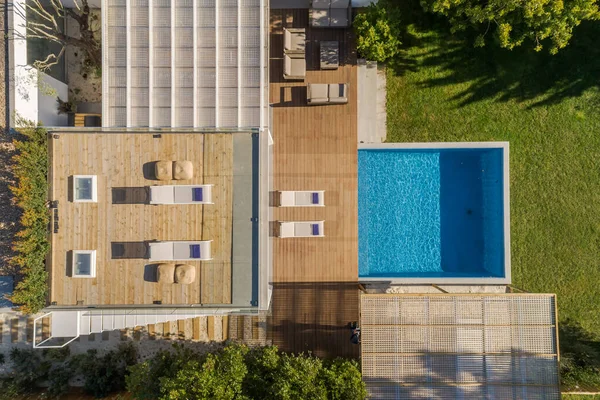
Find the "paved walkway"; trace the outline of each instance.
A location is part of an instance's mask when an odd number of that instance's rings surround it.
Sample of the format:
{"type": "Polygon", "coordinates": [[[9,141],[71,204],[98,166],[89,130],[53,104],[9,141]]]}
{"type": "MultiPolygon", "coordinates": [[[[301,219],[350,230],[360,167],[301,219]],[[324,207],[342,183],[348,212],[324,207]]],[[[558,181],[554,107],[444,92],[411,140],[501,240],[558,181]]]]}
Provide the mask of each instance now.
{"type": "Polygon", "coordinates": [[[357,111],[358,127],[358,143],[380,143],[385,141],[386,137],[386,77],[384,69],[379,70],[376,63],[368,62],[364,60],[358,60],[358,74],[357,78],[358,88],[358,107],[357,111]]]}

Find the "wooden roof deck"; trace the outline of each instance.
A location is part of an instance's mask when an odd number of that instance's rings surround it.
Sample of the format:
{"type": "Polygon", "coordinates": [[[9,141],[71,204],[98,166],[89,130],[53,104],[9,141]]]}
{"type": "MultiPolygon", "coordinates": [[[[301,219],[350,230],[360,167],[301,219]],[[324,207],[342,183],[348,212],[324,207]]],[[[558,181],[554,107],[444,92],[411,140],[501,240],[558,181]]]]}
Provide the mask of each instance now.
{"type": "Polygon", "coordinates": [[[273,106],[274,172],[274,190],[325,190],[325,207],[274,208],[274,219],[284,221],[325,220],[325,238],[274,239],[274,278],[273,309],[270,328],[273,342],[283,350],[297,352],[309,350],[320,356],[358,356],[358,346],[350,344],[350,332],[346,325],[350,322],[358,320],[358,234],[357,209],[357,70],[350,29],[311,29],[308,25],[308,10],[271,10],[270,99],[273,106]],[[307,45],[307,75],[305,81],[283,81],[283,27],[306,27],[307,45]],[[347,83],[349,87],[349,103],[344,105],[306,106],[306,83],[347,83]],[[323,40],[337,40],[340,44],[340,69],[319,71],[319,43],[323,40]]]}
{"type": "Polygon", "coordinates": [[[51,236],[51,288],[50,301],[59,305],[72,306],[81,300],[84,305],[147,305],[159,300],[164,304],[231,304],[231,261],[233,139],[231,134],[164,134],[158,139],[147,133],[61,133],[58,138],[50,140],[51,162],[51,200],[58,200],[59,231],[51,236]],[[160,284],[153,282],[154,270],[151,263],[144,257],[145,241],[160,240],[211,240],[214,260],[203,262],[184,262],[196,266],[196,282],[189,285],[160,284]],[[145,187],[152,185],[213,183],[213,205],[164,205],[152,206],[146,203],[145,187]],[[190,160],[194,166],[194,178],[188,181],[157,181],[152,179],[151,163],[158,160],[190,160]],[[73,278],[69,276],[68,253],[73,250],[97,250],[96,278],[73,278]],[[97,175],[98,202],[94,203],[75,203],[69,200],[71,175],[97,175]],[[121,249],[125,250],[127,258],[122,258],[121,249]]]}

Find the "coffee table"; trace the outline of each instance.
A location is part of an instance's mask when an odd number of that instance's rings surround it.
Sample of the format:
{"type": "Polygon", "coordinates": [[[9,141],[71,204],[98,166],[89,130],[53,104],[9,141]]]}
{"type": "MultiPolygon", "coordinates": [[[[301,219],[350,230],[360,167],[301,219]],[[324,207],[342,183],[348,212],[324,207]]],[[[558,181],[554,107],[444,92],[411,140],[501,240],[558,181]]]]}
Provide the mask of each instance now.
{"type": "Polygon", "coordinates": [[[320,68],[323,70],[329,70],[338,69],[339,65],[339,41],[320,41],[320,68]]]}

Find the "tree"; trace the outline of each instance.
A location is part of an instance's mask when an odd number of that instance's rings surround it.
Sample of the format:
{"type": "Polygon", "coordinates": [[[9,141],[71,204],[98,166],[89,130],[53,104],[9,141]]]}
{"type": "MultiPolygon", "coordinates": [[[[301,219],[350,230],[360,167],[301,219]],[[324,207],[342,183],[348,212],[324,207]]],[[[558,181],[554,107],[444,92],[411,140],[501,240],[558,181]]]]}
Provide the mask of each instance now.
{"type": "Polygon", "coordinates": [[[26,33],[27,38],[47,40],[58,44],[60,48],[59,54],[50,54],[43,60],[36,60],[33,66],[43,72],[47,70],[58,63],[68,47],[73,46],[78,48],[85,53],[86,63],[94,67],[101,66],[102,61],[101,44],[96,38],[98,34],[94,28],[97,15],[92,12],[87,0],[74,0],[75,8],[68,8],[63,5],[61,0],[51,0],[47,1],[37,0],[28,0],[25,4],[27,18],[26,33]],[[79,37],[73,37],[66,34],[61,27],[61,22],[67,17],[71,18],[79,25],[79,37]]]}
{"type": "Polygon", "coordinates": [[[364,11],[359,13],[355,18],[353,22],[353,26],[357,42],[357,50],[360,56],[372,61],[384,62],[394,57],[399,53],[401,42],[399,39],[401,33],[400,26],[400,18],[398,9],[385,1],[381,0],[377,4],[371,3],[364,11]]]}
{"type": "Polygon", "coordinates": [[[307,355],[291,355],[279,352],[277,348],[272,346],[254,348],[250,349],[243,345],[230,344],[217,352],[202,356],[181,348],[176,348],[175,352],[159,352],[156,356],[149,360],[129,368],[130,375],[126,378],[127,388],[135,399],[155,399],[160,397],[164,399],[273,399],[277,400],[314,399],[339,399],[360,400],[366,398],[366,389],[356,362],[341,359],[323,363],[320,359],[307,355]]]}
{"type": "Polygon", "coordinates": [[[479,0],[420,0],[425,10],[444,15],[449,18],[453,31],[462,31],[472,28],[479,34],[475,41],[475,46],[484,46],[488,32],[494,32],[500,46],[509,49],[520,46],[526,42],[530,43],[536,51],[540,51],[544,46],[548,46],[550,53],[554,54],[567,45],[572,37],[573,29],[585,20],[595,20],[600,19],[599,0],[491,0],[483,2],[479,0]]]}
{"type": "Polygon", "coordinates": [[[227,346],[215,354],[208,354],[203,363],[197,360],[191,360],[185,363],[175,377],[164,377],[160,379],[162,399],[168,400],[202,399],[219,399],[224,400],[243,399],[242,392],[242,382],[248,371],[244,361],[244,357],[248,350],[245,346],[227,346]]]}

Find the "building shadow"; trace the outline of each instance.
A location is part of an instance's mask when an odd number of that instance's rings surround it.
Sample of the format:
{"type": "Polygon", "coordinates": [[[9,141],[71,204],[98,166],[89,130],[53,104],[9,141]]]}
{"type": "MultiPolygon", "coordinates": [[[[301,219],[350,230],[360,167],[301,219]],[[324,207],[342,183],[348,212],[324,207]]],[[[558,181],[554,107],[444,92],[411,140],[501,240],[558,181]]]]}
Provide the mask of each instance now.
{"type": "Polygon", "coordinates": [[[358,358],[360,353],[360,346],[351,342],[352,332],[348,324],[359,320],[359,293],[358,282],[326,282],[320,283],[307,282],[303,283],[273,283],[272,312],[268,325],[273,344],[279,347],[282,351],[295,353],[310,352],[320,357],[329,358],[341,357],[352,358],[358,358]]]}
{"type": "Polygon", "coordinates": [[[143,259],[148,257],[148,246],[146,242],[111,242],[111,259],[143,259]]]}
{"type": "Polygon", "coordinates": [[[148,189],[145,187],[113,187],[112,190],[112,204],[148,204],[148,189]]]}
{"type": "Polygon", "coordinates": [[[307,106],[307,86],[284,86],[280,88],[280,102],[271,104],[274,107],[303,107],[307,106]]]}
{"type": "Polygon", "coordinates": [[[153,162],[148,162],[143,164],[142,170],[143,170],[144,179],[149,180],[157,180],[156,175],[156,167],[157,161],[151,161],[153,162]]]}
{"type": "Polygon", "coordinates": [[[151,282],[155,283],[158,282],[158,277],[157,270],[158,264],[149,264],[144,266],[144,281],[151,282]]]}

